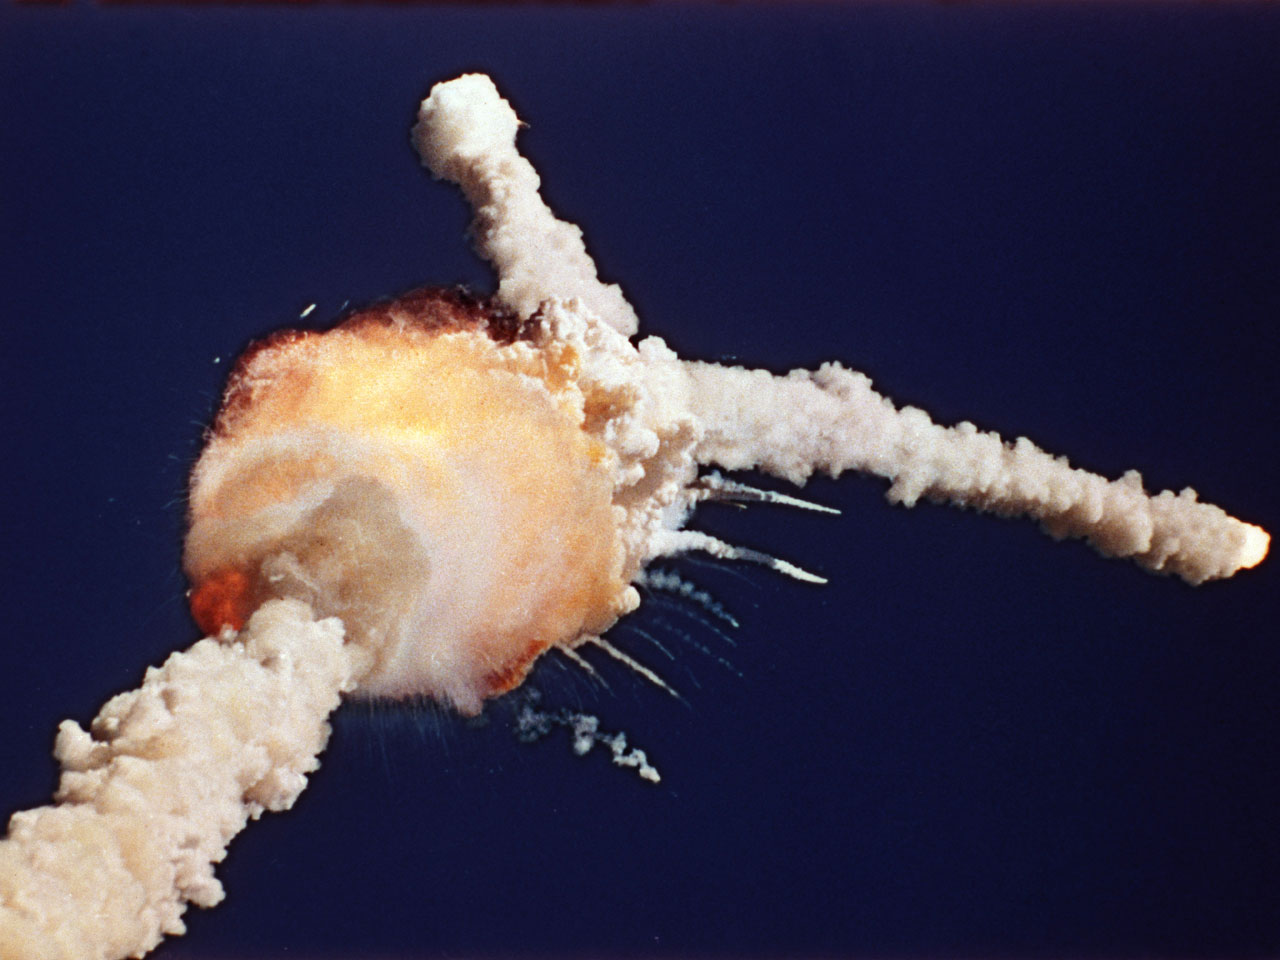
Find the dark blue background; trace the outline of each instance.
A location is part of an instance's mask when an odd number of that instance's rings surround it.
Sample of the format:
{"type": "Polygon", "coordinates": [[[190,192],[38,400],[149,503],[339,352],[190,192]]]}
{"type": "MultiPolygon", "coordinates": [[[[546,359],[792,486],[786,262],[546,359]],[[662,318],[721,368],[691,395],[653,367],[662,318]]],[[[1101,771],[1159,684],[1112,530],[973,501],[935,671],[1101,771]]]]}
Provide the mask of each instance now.
{"type": "MultiPolygon", "coordinates": [[[[1152,488],[1191,486],[1239,516],[1280,532],[1276,463],[1280,296],[1280,12],[1256,5],[1046,6],[938,4],[844,8],[633,7],[616,9],[294,8],[9,8],[0,10],[2,361],[6,489],[0,808],[31,807],[51,794],[53,728],[67,715],[86,723],[108,696],[137,684],[144,666],[193,641],[178,564],[185,478],[233,354],[315,301],[314,318],[424,282],[489,282],[461,237],[469,215],[459,195],[420,171],[406,132],[430,84],[471,68],[490,71],[530,124],[522,140],[557,211],[583,225],[604,274],[623,283],[646,324],[685,355],[788,369],[836,357],[867,372],[894,399],[1036,442],[1110,476],[1138,466],[1152,488]]],[[[742,620],[732,648],[680,606],[651,605],[612,635],[686,694],[685,706],[606,663],[607,692],[552,666],[535,677],[550,703],[584,705],[648,750],[665,777],[655,789],[597,757],[574,758],[565,739],[517,745],[500,705],[487,726],[406,708],[345,707],[322,768],[294,811],[249,828],[220,871],[229,896],[160,957],[1244,955],[1280,954],[1278,564],[1198,590],[1045,538],[1031,526],[934,507],[888,508],[880,480],[815,481],[806,494],[845,511],[839,519],[770,508],[704,510],[696,524],[829,575],[825,589],[717,563],[681,567],[742,620]],[[670,662],[634,626],[673,649],[670,662]]]]}

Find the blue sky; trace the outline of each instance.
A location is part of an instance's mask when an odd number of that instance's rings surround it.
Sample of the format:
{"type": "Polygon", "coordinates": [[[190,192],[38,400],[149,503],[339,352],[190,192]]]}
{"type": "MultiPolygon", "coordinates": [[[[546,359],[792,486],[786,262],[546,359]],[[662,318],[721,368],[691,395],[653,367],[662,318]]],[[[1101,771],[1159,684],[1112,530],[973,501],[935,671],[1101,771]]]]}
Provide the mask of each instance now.
{"type": "MultiPolygon", "coordinates": [[[[1109,476],[1136,466],[1154,488],[1192,486],[1239,516],[1277,531],[1277,314],[1280,279],[1280,15],[1259,5],[672,7],[585,9],[94,7],[0,10],[0,70],[6,149],[0,159],[0,243],[10,317],[2,363],[11,512],[6,527],[6,668],[0,675],[4,807],[15,810],[49,797],[55,723],[89,717],[170,650],[193,641],[178,564],[185,478],[235,352],[315,303],[318,324],[352,304],[428,282],[490,282],[462,238],[468,215],[460,196],[421,171],[407,141],[417,102],[434,82],[474,68],[490,72],[530,125],[521,138],[557,211],[582,225],[604,275],[623,284],[645,326],[686,356],[786,369],[840,358],[896,400],[1035,442],[1109,476]]],[[[350,705],[299,808],[247,829],[221,869],[229,899],[158,956],[183,957],[1217,955],[1280,951],[1280,796],[1276,564],[1196,591],[1014,523],[937,507],[889,508],[875,479],[812,483],[805,494],[844,511],[839,518],[768,508],[704,510],[697,525],[829,576],[823,589],[724,564],[679,566],[742,621],[728,645],[695,606],[652,603],[612,638],[663,671],[685,704],[606,664],[607,691],[552,666],[533,678],[548,702],[586,708],[647,750],[665,778],[653,788],[558,739],[518,745],[501,706],[480,726],[427,710],[350,705]]]]}

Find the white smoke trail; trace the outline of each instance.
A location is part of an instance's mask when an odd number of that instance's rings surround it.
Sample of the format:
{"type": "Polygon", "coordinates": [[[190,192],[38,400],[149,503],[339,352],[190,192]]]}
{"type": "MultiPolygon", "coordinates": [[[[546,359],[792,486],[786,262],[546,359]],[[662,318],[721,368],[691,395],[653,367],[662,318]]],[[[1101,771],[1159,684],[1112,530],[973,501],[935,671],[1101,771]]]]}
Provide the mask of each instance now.
{"type": "Polygon", "coordinates": [[[473,235],[480,253],[493,263],[500,277],[497,298],[522,317],[531,316],[543,302],[553,298],[578,298],[597,316],[628,337],[636,332],[639,320],[617,285],[600,283],[578,226],[557,219],[537,193],[541,180],[531,164],[514,147],[519,120],[508,102],[502,99],[488,75],[472,74],[436,86],[422,105],[413,138],[420,155],[435,176],[459,184],[474,211],[473,235]]]}
{"type": "Polygon", "coordinates": [[[329,737],[328,715],[338,706],[341,693],[354,688],[352,659],[339,620],[314,621],[310,609],[298,601],[273,601],[256,612],[236,643],[207,638],[146,672],[141,688],[113,697],[86,731],[70,719],[60,725],[54,753],[64,768],[54,805],[14,814],[7,839],[0,842],[0,959],[5,960],[93,960],[144,955],[166,936],[184,933],[182,916],[188,902],[207,908],[221,901],[224,891],[212,872],[233,837],[265,811],[289,810],[303,789],[329,737]]]}
{"type": "Polygon", "coordinates": [[[1053,457],[1022,436],[1012,444],[965,421],[948,429],[933,423],[924,411],[911,407],[899,409],[872,388],[869,377],[834,364],[777,377],[768,372],[693,362],[684,365],[690,381],[688,406],[706,430],[696,452],[699,461],[733,469],[759,469],[801,484],[818,469],[836,476],[851,468],[891,479],[888,499],[911,507],[921,498],[950,502],[1009,516],[1035,517],[1053,537],[1083,537],[1105,556],[1129,557],[1150,570],[1174,573],[1193,584],[1234,574],[1263,560],[1270,536],[1258,526],[1241,522],[1214,505],[1199,502],[1193,489],[1148,495],[1136,470],[1113,481],[1070,465],[1064,457],[1053,457]]]}

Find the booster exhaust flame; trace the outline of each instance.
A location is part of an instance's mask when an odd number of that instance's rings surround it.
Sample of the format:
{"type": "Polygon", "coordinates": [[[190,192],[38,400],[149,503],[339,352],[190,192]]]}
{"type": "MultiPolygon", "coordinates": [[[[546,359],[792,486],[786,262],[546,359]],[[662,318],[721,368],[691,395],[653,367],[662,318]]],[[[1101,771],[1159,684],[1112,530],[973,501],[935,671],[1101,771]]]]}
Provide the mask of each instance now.
{"type": "MultiPolygon", "coordinates": [[[[185,558],[194,617],[211,636],[147,672],[141,688],[108,701],[88,732],[65,721],[55,751],[64,769],[54,805],[15,814],[0,850],[0,959],[141,957],[167,935],[181,934],[186,903],[212,907],[223,895],[212,869],[247,820],[294,803],[328,738],[328,717],[344,695],[430,696],[467,714],[520,683],[536,657],[553,649],[583,664],[576,647],[595,645],[665,688],[666,681],[600,636],[635,606],[648,562],[687,550],[762,562],[800,579],[821,580],[793,565],[684,528],[698,502],[709,500],[764,501],[807,508],[815,505],[699,472],[704,467],[762,470],[801,484],[815,471],[862,470],[890,479],[889,499],[910,506],[922,497],[1037,519],[1053,536],[1083,537],[1099,550],[1198,583],[1256,565],[1268,552],[1269,534],[1183,492],[1147,495],[1136,472],[1113,481],[1073,468],[1021,438],[1012,445],[967,423],[943,429],[916,408],[897,409],[860,375],[833,364],[784,376],[682,360],[657,337],[631,342],[638,320],[617,286],[601,284],[576,227],[556,220],[538,194],[538,176],[514,148],[519,121],[487,76],[471,75],[437,86],[423,104],[413,139],[434,175],[459,183],[475,210],[474,237],[501,280],[491,302],[442,291],[420,291],[356,314],[327,334],[280,333],[247,352],[232,375],[221,412],[193,475],[185,558]]],[[[570,724],[581,749],[607,744],[616,761],[656,781],[646,757],[581,714],[529,715],[522,720],[531,736],[570,724]]]]}

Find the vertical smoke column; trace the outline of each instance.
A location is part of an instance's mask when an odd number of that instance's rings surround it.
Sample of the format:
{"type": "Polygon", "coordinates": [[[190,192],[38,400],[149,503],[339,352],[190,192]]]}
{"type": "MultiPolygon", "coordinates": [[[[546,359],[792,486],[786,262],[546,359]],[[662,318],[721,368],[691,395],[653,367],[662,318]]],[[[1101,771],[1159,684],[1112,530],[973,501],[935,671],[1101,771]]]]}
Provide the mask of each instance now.
{"type": "Polygon", "coordinates": [[[234,643],[207,638],[146,672],[142,688],[116,696],[105,705],[87,732],[70,719],[60,726],[54,753],[64,768],[54,805],[21,812],[11,817],[9,838],[0,843],[0,959],[5,960],[93,960],[144,955],[166,935],[181,934],[187,901],[209,908],[222,900],[224,890],[212,873],[231,839],[262,812],[288,810],[302,791],[330,734],[327,718],[353,684],[353,662],[337,619],[315,621],[304,603],[277,600],[260,608],[234,643]]]}

